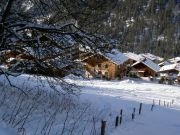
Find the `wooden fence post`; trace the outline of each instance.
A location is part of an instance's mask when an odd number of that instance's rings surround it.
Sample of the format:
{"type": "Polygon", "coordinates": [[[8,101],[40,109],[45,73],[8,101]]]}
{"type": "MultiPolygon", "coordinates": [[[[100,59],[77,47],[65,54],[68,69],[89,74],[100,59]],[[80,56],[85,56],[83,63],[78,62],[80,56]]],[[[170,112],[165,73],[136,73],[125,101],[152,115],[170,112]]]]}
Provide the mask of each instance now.
{"type": "Polygon", "coordinates": [[[151,110],[152,112],[155,106],[155,100],[153,98],[153,103],[151,107],[151,110]]]}
{"type": "Polygon", "coordinates": [[[133,121],[135,118],[135,112],[136,108],[133,108],[132,119],[133,121]]]}
{"type": "Polygon", "coordinates": [[[120,126],[122,123],[122,114],[120,117],[120,126]]]}
{"type": "Polygon", "coordinates": [[[174,100],[172,100],[172,104],[174,104],[174,100]]]}
{"type": "Polygon", "coordinates": [[[123,110],[121,108],[120,113],[121,117],[122,116],[123,110]]]}
{"type": "Polygon", "coordinates": [[[105,133],[106,121],[103,121],[102,119],[101,124],[101,135],[105,135],[105,133]]]}
{"type": "Polygon", "coordinates": [[[152,110],[153,112],[154,104],[152,104],[151,108],[151,112],[152,110]]]}
{"type": "Polygon", "coordinates": [[[161,104],[161,100],[159,100],[159,107],[161,104]]]}
{"type": "Polygon", "coordinates": [[[122,123],[122,118],[123,110],[121,108],[120,113],[120,126],[122,123]]]}
{"type": "Polygon", "coordinates": [[[119,116],[117,116],[116,119],[115,123],[115,127],[117,127],[119,122],[119,116]]]}
{"type": "Polygon", "coordinates": [[[140,103],[139,112],[139,116],[141,114],[142,108],[142,103],[140,103]]]}
{"type": "Polygon", "coordinates": [[[164,106],[166,106],[165,100],[164,102],[164,106]]]}

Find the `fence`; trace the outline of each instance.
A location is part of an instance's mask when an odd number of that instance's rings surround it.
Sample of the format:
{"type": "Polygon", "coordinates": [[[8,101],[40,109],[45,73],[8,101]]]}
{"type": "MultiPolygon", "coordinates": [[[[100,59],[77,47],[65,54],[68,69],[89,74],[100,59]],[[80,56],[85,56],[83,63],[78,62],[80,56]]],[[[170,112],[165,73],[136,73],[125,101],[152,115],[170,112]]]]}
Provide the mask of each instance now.
{"type": "MultiPolygon", "coordinates": [[[[157,105],[154,99],[153,102],[151,106],[150,111],[153,111],[156,105],[162,106],[161,105],[162,101],[164,103],[163,106],[166,107],[170,107],[174,104],[174,100],[172,100],[169,102],[168,102],[164,100],[159,100],[157,105]]],[[[120,115],[117,115],[115,118],[115,128],[116,128],[121,125],[123,124],[123,109],[120,109],[120,115]]],[[[101,134],[99,135],[105,135],[106,128],[107,122],[107,121],[102,120],[101,125],[101,134]]],[[[136,108],[134,107],[132,111],[131,118],[133,122],[135,119],[136,112],[136,108]]],[[[143,103],[140,103],[138,110],[138,114],[141,115],[143,107],[143,103]]]]}

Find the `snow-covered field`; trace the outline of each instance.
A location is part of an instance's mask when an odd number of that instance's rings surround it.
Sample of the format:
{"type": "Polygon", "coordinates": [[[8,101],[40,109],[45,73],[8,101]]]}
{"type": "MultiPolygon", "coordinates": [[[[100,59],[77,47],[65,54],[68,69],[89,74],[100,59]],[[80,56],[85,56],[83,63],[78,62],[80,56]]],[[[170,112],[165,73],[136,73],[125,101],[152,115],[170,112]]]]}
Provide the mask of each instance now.
{"type": "Polygon", "coordinates": [[[172,108],[180,110],[180,87],[177,86],[167,85],[158,84],[147,82],[140,80],[127,79],[120,81],[113,81],[93,80],[78,80],[67,79],[67,81],[76,83],[78,85],[83,87],[82,93],[87,94],[91,94],[101,96],[114,97],[115,99],[119,99],[124,100],[141,102],[149,104],[152,104],[153,100],[154,100],[158,103],[160,99],[162,103],[163,101],[169,102],[175,99],[176,103],[172,108]]]}
{"type": "MultiPolygon", "coordinates": [[[[158,84],[137,80],[130,79],[126,79],[121,81],[115,80],[117,81],[92,80],[83,80],[82,78],[78,78],[67,77],[65,80],[72,83],[72,82],[80,86],[81,86],[81,94],[79,98],[81,102],[90,102],[95,110],[89,113],[93,116],[100,116],[94,121],[98,121],[94,124],[95,130],[89,133],[85,132],[84,135],[98,135],[100,131],[101,119],[107,121],[106,130],[106,135],[154,135],[179,135],[180,131],[180,87],[176,86],[158,84]],[[120,110],[123,109],[123,118],[122,125],[115,128],[115,117],[120,115],[120,110]],[[131,116],[134,106],[136,109],[136,113],[135,120],[131,121],[131,116]],[[143,103],[142,114],[138,116],[139,103],[143,103]],[[155,108],[151,111],[153,100],[155,101],[155,108]],[[159,106],[159,100],[161,100],[161,106],[159,106]],[[171,104],[173,99],[175,103],[171,104]],[[166,106],[163,105],[165,100],[166,106]],[[167,107],[167,103],[169,103],[169,107],[167,107]]],[[[50,89],[47,83],[46,79],[41,80],[41,85],[34,77],[26,75],[22,75],[16,78],[11,77],[10,79],[13,84],[24,87],[32,88],[43,87],[44,91],[50,89]]],[[[0,82],[4,82],[4,78],[0,76],[0,82]]],[[[58,85],[57,88],[61,89],[58,85]]]]}
{"type": "Polygon", "coordinates": [[[4,122],[0,122],[0,135],[17,135],[16,131],[8,127],[4,122]]]}
{"type": "MultiPolygon", "coordinates": [[[[146,135],[179,135],[180,131],[180,87],[168,85],[157,84],[138,80],[126,79],[122,81],[114,81],[92,80],[83,80],[67,79],[70,83],[75,81],[78,85],[82,86],[82,93],[81,97],[83,100],[87,100],[91,101],[94,105],[104,109],[107,113],[107,115],[111,113],[111,116],[107,116],[103,119],[112,124],[108,125],[114,130],[106,131],[111,135],[146,135]],[[113,128],[115,124],[115,117],[120,114],[120,109],[123,109],[123,115],[124,123],[120,126],[117,129],[113,128]],[[139,108],[139,103],[143,103],[143,112],[140,117],[136,111],[137,118],[133,121],[131,120],[131,116],[134,106],[137,112],[139,108]],[[150,111],[153,103],[153,99],[156,105],[153,112],[150,111]],[[171,104],[174,99],[174,104],[169,107],[166,106],[171,104]],[[164,107],[164,102],[165,100],[166,107],[164,107]],[[160,107],[159,104],[159,99],[160,101],[160,107]]],[[[109,127],[106,129],[109,130],[109,127]]]]}

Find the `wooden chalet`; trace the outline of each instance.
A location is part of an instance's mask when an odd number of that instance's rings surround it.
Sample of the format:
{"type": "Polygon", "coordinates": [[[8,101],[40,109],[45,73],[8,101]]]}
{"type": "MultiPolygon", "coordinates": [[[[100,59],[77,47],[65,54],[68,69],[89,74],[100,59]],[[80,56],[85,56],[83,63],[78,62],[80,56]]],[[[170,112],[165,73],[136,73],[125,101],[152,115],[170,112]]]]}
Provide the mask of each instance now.
{"type": "Polygon", "coordinates": [[[157,64],[150,60],[146,58],[142,59],[144,60],[138,61],[132,65],[133,71],[135,71],[139,77],[154,77],[158,76],[158,73],[160,68],[157,64]]]}
{"type": "Polygon", "coordinates": [[[180,64],[168,64],[170,65],[166,65],[160,68],[159,72],[161,73],[165,73],[172,74],[170,73],[174,74],[178,74],[180,71],[180,64]]]}
{"type": "Polygon", "coordinates": [[[146,56],[136,54],[131,52],[125,53],[125,55],[130,59],[130,63],[129,63],[131,68],[130,70],[130,74],[134,76],[143,77],[148,77],[152,76],[153,77],[158,76],[158,72],[160,68],[157,64],[148,58],[144,57],[146,56]]]}
{"type": "Polygon", "coordinates": [[[167,80],[170,79],[168,80],[172,79],[170,80],[176,80],[176,78],[179,82],[180,80],[180,64],[176,63],[177,64],[164,65],[166,66],[161,67],[159,72],[161,77],[167,80]]]}
{"type": "Polygon", "coordinates": [[[88,57],[82,61],[85,63],[85,76],[89,78],[98,78],[110,80],[118,78],[119,79],[123,78],[124,75],[125,77],[126,71],[126,66],[128,63],[128,57],[127,57],[122,53],[115,49],[114,49],[109,53],[97,53],[88,57]]]}

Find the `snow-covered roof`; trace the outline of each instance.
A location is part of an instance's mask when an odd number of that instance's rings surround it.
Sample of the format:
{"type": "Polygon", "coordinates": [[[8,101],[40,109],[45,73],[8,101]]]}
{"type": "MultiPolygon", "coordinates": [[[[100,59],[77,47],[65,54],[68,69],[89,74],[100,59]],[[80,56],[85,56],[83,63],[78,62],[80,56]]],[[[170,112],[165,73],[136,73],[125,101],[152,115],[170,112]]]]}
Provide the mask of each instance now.
{"type": "Polygon", "coordinates": [[[4,51],[0,51],[0,56],[4,55],[12,50],[6,50],[4,51]]]}
{"type": "Polygon", "coordinates": [[[174,63],[180,62],[180,57],[176,57],[168,60],[171,62],[174,63]]]}
{"type": "Polygon", "coordinates": [[[164,61],[158,64],[159,66],[170,65],[171,63],[167,61],[164,61]]]}
{"type": "Polygon", "coordinates": [[[1,70],[9,68],[6,66],[8,65],[3,64],[0,64],[0,68],[1,70]]]}
{"type": "Polygon", "coordinates": [[[145,54],[140,54],[140,55],[153,61],[156,60],[161,61],[165,60],[164,59],[158,56],[156,56],[150,53],[143,53],[145,54]]]}
{"type": "Polygon", "coordinates": [[[160,72],[164,71],[175,70],[179,71],[180,73],[180,64],[169,64],[171,65],[166,65],[160,68],[160,72]]]}
{"type": "Polygon", "coordinates": [[[86,45],[79,44],[79,51],[88,53],[91,52],[92,53],[93,52],[91,48],[88,46],[84,46],[86,45]]]}
{"type": "Polygon", "coordinates": [[[113,49],[113,51],[112,49],[110,53],[101,54],[104,56],[108,59],[115,63],[119,65],[122,64],[129,59],[129,58],[122,53],[116,49],[113,49]]]}
{"type": "Polygon", "coordinates": [[[144,59],[144,57],[140,55],[130,52],[126,53],[124,53],[127,57],[131,59],[136,61],[140,61],[144,59]]]}
{"type": "Polygon", "coordinates": [[[142,63],[153,70],[153,71],[158,72],[160,69],[160,67],[155,63],[149,59],[145,58],[144,59],[144,60],[139,61],[133,64],[132,66],[134,66],[140,63],[142,63]]]}
{"type": "Polygon", "coordinates": [[[17,60],[15,58],[11,57],[8,59],[7,58],[7,62],[12,62],[13,60],[17,60]]]}

